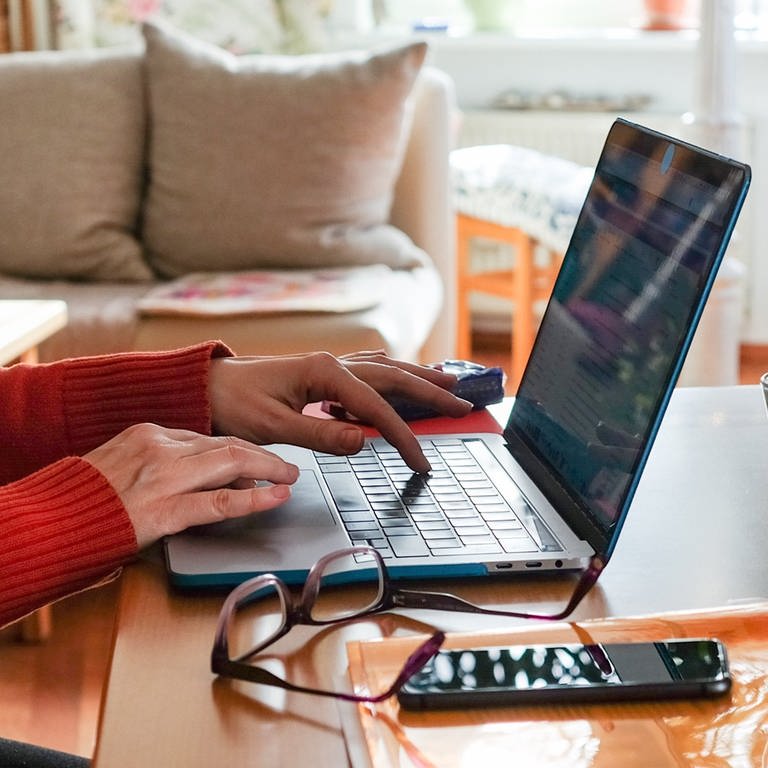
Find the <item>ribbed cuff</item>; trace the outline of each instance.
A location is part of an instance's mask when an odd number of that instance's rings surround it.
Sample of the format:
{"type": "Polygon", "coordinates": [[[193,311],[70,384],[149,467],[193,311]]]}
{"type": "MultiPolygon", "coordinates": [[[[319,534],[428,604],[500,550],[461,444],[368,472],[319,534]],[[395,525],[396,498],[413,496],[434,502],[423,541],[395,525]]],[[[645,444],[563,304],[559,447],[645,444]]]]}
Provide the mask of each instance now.
{"type": "Polygon", "coordinates": [[[233,354],[224,344],[212,341],[186,348],[163,352],[137,353],[78,359],[69,362],[63,385],[63,394],[65,421],[71,453],[82,455],[134,423],[150,422],[171,428],[186,429],[206,434],[211,432],[211,409],[208,391],[208,375],[211,359],[233,354]]]}
{"type": "Polygon", "coordinates": [[[0,626],[41,606],[93,584],[136,555],[137,545],[131,522],[119,498],[103,476],[89,462],[69,456],[25,478],[0,488],[0,626]]]}

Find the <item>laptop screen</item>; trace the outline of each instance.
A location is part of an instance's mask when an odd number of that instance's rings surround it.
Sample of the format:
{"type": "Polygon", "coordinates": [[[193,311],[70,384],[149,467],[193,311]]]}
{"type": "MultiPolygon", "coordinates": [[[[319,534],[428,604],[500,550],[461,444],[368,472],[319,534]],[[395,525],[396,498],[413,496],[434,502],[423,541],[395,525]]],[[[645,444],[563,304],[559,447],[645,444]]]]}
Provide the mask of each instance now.
{"type": "Polygon", "coordinates": [[[505,434],[523,442],[554,479],[555,484],[586,513],[592,524],[608,539],[627,508],[690,339],[746,189],[748,168],[619,120],[610,131],[531,354],[505,434]]]}

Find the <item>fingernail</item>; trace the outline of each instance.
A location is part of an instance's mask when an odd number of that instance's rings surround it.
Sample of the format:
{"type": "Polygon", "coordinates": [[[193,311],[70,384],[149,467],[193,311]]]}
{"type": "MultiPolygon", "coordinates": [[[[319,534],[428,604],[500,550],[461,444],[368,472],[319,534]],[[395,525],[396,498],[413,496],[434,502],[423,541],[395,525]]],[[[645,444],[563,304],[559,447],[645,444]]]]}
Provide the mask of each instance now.
{"type": "Polygon", "coordinates": [[[276,499],[283,500],[287,499],[291,494],[291,490],[290,486],[281,484],[272,486],[272,494],[276,499]]]}
{"type": "Polygon", "coordinates": [[[359,451],[362,447],[364,439],[364,436],[361,430],[354,428],[349,428],[342,431],[339,438],[340,447],[347,453],[354,453],[359,451]]]}

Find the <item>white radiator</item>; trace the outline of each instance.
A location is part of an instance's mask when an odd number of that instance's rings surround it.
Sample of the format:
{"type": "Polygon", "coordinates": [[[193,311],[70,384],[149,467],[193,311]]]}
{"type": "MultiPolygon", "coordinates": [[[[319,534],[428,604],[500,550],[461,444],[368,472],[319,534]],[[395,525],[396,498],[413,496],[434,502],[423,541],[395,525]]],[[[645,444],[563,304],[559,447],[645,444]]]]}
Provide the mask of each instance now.
{"type": "MultiPolygon", "coordinates": [[[[609,129],[615,118],[613,113],[603,112],[490,110],[469,110],[462,113],[459,137],[459,146],[504,143],[523,146],[589,166],[595,165],[609,129]]],[[[655,129],[675,135],[680,135],[684,127],[679,115],[663,115],[647,113],[630,113],[627,118],[655,129]]]]}

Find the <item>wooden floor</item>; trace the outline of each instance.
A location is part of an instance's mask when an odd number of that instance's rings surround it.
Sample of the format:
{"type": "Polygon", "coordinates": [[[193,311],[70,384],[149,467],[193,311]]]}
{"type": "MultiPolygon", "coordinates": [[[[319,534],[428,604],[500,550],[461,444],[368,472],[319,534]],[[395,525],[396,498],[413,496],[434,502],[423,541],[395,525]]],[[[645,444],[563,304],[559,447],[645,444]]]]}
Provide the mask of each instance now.
{"type": "Polygon", "coordinates": [[[27,644],[18,642],[14,626],[0,632],[0,736],[25,741],[84,756],[92,756],[101,694],[106,674],[117,594],[117,584],[113,583],[72,597],[53,606],[53,635],[43,644],[27,644]]]}
{"type": "MultiPolygon", "coordinates": [[[[86,756],[92,755],[100,697],[107,667],[118,585],[112,584],[73,597],[54,606],[53,635],[46,643],[39,645],[24,645],[17,642],[10,629],[0,632],[0,736],[19,739],[86,756]]],[[[745,347],[742,354],[741,382],[752,384],[757,383],[761,374],[768,370],[768,347],[745,347]]],[[[482,363],[504,365],[508,357],[508,341],[494,337],[477,338],[475,358],[482,363]]]]}

